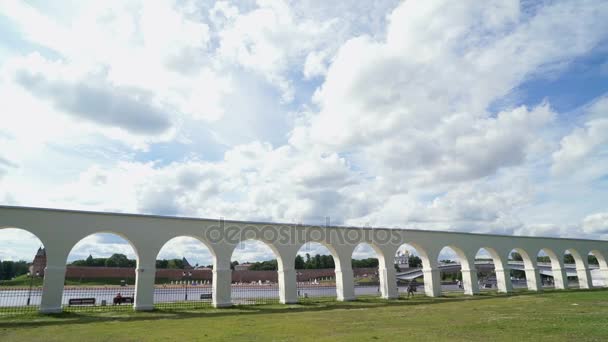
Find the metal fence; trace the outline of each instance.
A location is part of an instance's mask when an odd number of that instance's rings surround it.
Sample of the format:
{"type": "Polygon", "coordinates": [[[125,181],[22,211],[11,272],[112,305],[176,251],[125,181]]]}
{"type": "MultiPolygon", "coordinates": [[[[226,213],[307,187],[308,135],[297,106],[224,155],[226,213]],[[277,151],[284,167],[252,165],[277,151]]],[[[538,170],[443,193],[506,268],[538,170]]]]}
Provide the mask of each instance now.
{"type": "Polygon", "coordinates": [[[0,316],[10,315],[24,313],[37,312],[40,306],[42,294],[42,287],[16,287],[0,286],[0,316]]]}
{"type": "Polygon", "coordinates": [[[111,310],[132,309],[134,302],[134,294],[135,290],[134,286],[113,286],[83,287],[70,287],[66,286],[63,291],[62,306],[65,311],[79,311],[102,310],[111,310]]]}
{"type": "Polygon", "coordinates": [[[231,288],[232,304],[238,305],[272,304],[279,303],[279,285],[275,283],[265,284],[259,284],[253,283],[251,284],[232,284],[231,288]]]}
{"type": "Polygon", "coordinates": [[[304,303],[308,302],[329,301],[336,301],[337,293],[335,284],[331,283],[303,282],[299,282],[297,285],[297,290],[299,301],[304,303]]]}
{"type": "Polygon", "coordinates": [[[191,284],[181,284],[156,286],[154,293],[154,302],[155,308],[164,309],[186,309],[207,308],[212,306],[212,284],[189,283],[191,284]]]}
{"type": "MultiPolygon", "coordinates": [[[[135,287],[131,285],[126,286],[109,285],[105,286],[65,286],[62,299],[62,306],[65,311],[72,312],[114,310],[132,310],[134,303],[135,287]]],[[[187,309],[208,308],[212,307],[212,285],[200,283],[178,283],[169,285],[156,285],[154,291],[154,306],[158,309],[187,309]]],[[[42,291],[42,287],[0,287],[0,316],[38,311],[40,306],[42,291]]],[[[232,303],[237,305],[279,304],[279,286],[275,283],[251,283],[249,284],[231,284],[232,303]]],[[[325,301],[335,301],[337,292],[335,283],[297,282],[297,289],[298,299],[302,303],[325,301]]],[[[355,283],[355,295],[359,297],[380,296],[380,289],[378,283],[355,283]]],[[[399,287],[400,294],[406,295],[405,287],[399,287]]],[[[417,294],[424,294],[423,288],[419,287],[417,294]]]]}
{"type": "Polygon", "coordinates": [[[373,282],[362,282],[360,283],[356,283],[354,288],[355,296],[356,297],[366,296],[367,297],[373,296],[376,297],[381,295],[381,292],[379,283],[373,282]]]}

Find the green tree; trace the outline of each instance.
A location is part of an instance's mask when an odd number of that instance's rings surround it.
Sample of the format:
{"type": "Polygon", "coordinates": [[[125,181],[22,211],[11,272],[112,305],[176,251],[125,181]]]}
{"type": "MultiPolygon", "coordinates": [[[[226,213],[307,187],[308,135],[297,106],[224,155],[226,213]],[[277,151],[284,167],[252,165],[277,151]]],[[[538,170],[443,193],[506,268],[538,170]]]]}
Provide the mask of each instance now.
{"type": "Polygon", "coordinates": [[[572,254],[568,253],[564,255],[564,263],[567,264],[574,264],[575,262],[575,260],[572,254]]]}
{"type": "Polygon", "coordinates": [[[236,265],[239,265],[239,262],[237,261],[232,261],[231,264],[231,270],[234,270],[236,265]]]}
{"type": "Polygon", "coordinates": [[[273,259],[273,260],[258,262],[253,263],[249,269],[250,270],[260,271],[265,270],[277,270],[278,268],[278,264],[276,259],[273,259]]]}
{"type": "Polygon", "coordinates": [[[326,269],[329,268],[335,268],[335,265],[334,260],[332,255],[322,255],[321,258],[321,264],[320,268],[326,269]]]}
{"type": "Polygon", "coordinates": [[[305,267],[305,263],[304,259],[301,255],[297,255],[295,259],[295,269],[304,269],[305,267]]]}
{"type": "Polygon", "coordinates": [[[599,265],[599,262],[595,255],[590,254],[589,256],[588,254],[588,263],[594,265],[599,265]]]}
{"type": "Polygon", "coordinates": [[[318,254],[316,254],[314,258],[314,267],[315,269],[319,269],[322,268],[321,265],[321,256],[318,254]]]}
{"type": "Polygon", "coordinates": [[[15,277],[28,273],[29,269],[29,264],[22,260],[14,262],[16,261],[5,260],[0,263],[0,269],[2,270],[0,273],[0,279],[9,280],[15,277]]]}
{"type": "Polygon", "coordinates": [[[353,268],[371,268],[378,267],[379,263],[377,258],[368,258],[366,259],[362,259],[360,260],[356,259],[352,259],[351,263],[353,268]]]}
{"type": "Polygon", "coordinates": [[[126,255],[122,254],[115,253],[107,259],[106,258],[105,266],[108,267],[121,267],[125,268],[130,266],[129,260],[126,255]]]}
{"type": "Polygon", "coordinates": [[[511,260],[516,261],[523,261],[523,257],[517,252],[512,252],[511,255],[511,260]]]}
{"type": "Polygon", "coordinates": [[[408,258],[409,267],[413,268],[416,267],[422,267],[422,262],[421,258],[415,255],[410,255],[408,258]]]}
{"type": "Polygon", "coordinates": [[[538,262],[548,263],[551,262],[550,257],[548,256],[538,256],[537,259],[538,262]]]}
{"type": "Polygon", "coordinates": [[[87,265],[85,260],[76,260],[72,262],[71,265],[76,266],[89,266],[87,265]]]}
{"type": "Polygon", "coordinates": [[[172,269],[184,269],[184,263],[182,259],[169,259],[168,262],[167,268],[172,269]]]}

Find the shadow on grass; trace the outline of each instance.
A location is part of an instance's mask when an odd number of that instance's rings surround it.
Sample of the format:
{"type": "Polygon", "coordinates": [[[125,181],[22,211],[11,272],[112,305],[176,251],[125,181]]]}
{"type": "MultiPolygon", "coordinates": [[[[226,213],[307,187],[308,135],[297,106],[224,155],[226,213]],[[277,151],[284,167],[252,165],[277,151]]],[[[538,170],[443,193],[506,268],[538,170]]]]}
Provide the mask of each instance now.
{"type": "Polygon", "coordinates": [[[571,289],[569,290],[546,290],[540,293],[526,290],[507,294],[501,294],[494,292],[483,292],[474,296],[466,296],[460,293],[454,293],[434,298],[421,295],[408,299],[402,297],[392,300],[387,300],[376,297],[361,297],[354,301],[342,302],[327,300],[316,301],[309,299],[301,303],[288,305],[276,304],[246,305],[236,305],[231,307],[218,309],[208,307],[175,309],[157,309],[147,312],[121,311],[99,311],[65,312],[58,314],[29,314],[10,316],[0,318],[0,328],[32,327],[73,324],[97,323],[111,321],[145,321],[165,319],[181,319],[243,315],[300,313],[305,312],[317,312],[337,310],[347,310],[371,308],[428,305],[457,302],[480,301],[491,299],[540,295],[555,295],[567,293],[608,291],[604,289],[591,289],[585,290],[571,289]]]}

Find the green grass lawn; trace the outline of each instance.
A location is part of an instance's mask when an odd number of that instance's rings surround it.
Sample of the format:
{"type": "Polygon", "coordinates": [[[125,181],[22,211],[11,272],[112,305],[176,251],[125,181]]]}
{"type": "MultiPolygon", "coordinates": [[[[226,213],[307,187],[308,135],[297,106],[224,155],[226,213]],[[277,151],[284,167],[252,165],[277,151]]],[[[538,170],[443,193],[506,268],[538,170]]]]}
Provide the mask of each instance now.
{"type": "Polygon", "coordinates": [[[220,309],[202,309],[187,311],[157,311],[142,313],[127,312],[67,313],[52,316],[34,315],[0,319],[0,341],[177,341],[207,340],[280,341],[360,341],[369,340],[464,341],[608,341],[608,290],[578,291],[549,291],[543,294],[521,293],[510,296],[487,294],[471,297],[452,295],[435,299],[418,296],[414,299],[387,301],[375,298],[366,298],[353,302],[313,302],[296,305],[266,305],[220,309]]]}

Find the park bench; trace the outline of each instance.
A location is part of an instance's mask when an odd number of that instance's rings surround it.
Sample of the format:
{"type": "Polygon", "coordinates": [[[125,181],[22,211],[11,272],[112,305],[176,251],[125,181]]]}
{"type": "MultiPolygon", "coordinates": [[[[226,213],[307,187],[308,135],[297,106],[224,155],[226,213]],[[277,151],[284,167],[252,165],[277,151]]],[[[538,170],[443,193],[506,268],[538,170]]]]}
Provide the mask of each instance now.
{"type": "Polygon", "coordinates": [[[119,304],[118,305],[127,303],[130,304],[134,303],[134,297],[119,297],[121,298],[115,297],[113,300],[113,304],[115,305],[119,304]]]}
{"type": "Polygon", "coordinates": [[[71,298],[70,300],[69,298],[68,306],[81,305],[95,305],[96,301],[96,299],[94,298],[71,298]]]}
{"type": "Polygon", "coordinates": [[[203,299],[212,299],[212,294],[210,293],[203,293],[205,294],[201,294],[200,297],[201,301],[203,299]]]}

